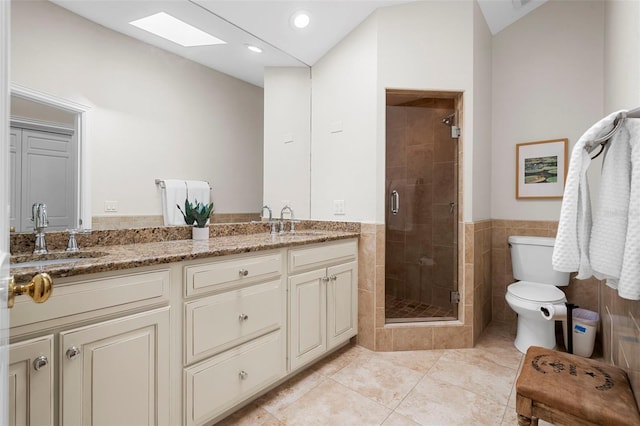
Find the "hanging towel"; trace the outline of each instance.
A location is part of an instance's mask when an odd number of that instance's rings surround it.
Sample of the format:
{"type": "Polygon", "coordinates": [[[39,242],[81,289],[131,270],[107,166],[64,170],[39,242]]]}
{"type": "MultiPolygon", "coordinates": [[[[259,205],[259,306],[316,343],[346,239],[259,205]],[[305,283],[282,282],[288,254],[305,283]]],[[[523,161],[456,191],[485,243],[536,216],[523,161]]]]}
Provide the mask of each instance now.
{"type": "Polygon", "coordinates": [[[600,279],[607,279],[607,285],[617,289],[619,297],[631,300],[640,300],[640,124],[640,120],[627,118],[621,127],[608,144],[606,156],[603,161],[600,200],[598,211],[594,218],[591,246],[591,256],[594,275],[600,279]]]}
{"type": "Polygon", "coordinates": [[[618,284],[618,295],[623,298],[631,300],[640,300],[640,119],[630,119],[628,118],[624,121],[628,131],[631,150],[631,154],[630,161],[631,165],[630,186],[630,204],[622,270],[618,284]]]}
{"type": "Polygon", "coordinates": [[[163,218],[165,226],[176,225],[185,225],[184,219],[177,207],[177,204],[184,207],[184,203],[187,193],[187,188],[185,180],[165,179],[164,182],[164,188],[162,191],[162,196],[163,218]]]}
{"type": "Polygon", "coordinates": [[[591,160],[589,152],[585,148],[588,143],[596,139],[612,128],[613,123],[619,112],[609,115],[596,123],[584,133],[574,146],[570,159],[569,169],[567,174],[558,228],[552,258],[552,263],[555,270],[563,272],[578,272],[576,279],[586,279],[593,275],[589,257],[589,244],[592,220],[591,215],[591,205],[587,178],[586,173],[591,160]]]}
{"type": "Polygon", "coordinates": [[[611,285],[615,286],[615,281],[619,279],[622,267],[626,235],[628,226],[631,170],[631,149],[629,143],[629,132],[626,125],[628,121],[627,119],[618,130],[610,139],[605,148],[601,173],[599,201],[593,217],[593,222],[589,252],[594,276],[599,279],[607,279],[611,285]]]}
{"type": "MultiPolygon", "coordinates": [[[[188,193],[188,197],[190,202],[195,203],[196,200],[203,204],[209,204],[210,200],[210,187],[209,183],[205,181],[187,180],[186,183],[188,193]]],[[[184,199],[183,202],[184,205],[184,199]]]]}

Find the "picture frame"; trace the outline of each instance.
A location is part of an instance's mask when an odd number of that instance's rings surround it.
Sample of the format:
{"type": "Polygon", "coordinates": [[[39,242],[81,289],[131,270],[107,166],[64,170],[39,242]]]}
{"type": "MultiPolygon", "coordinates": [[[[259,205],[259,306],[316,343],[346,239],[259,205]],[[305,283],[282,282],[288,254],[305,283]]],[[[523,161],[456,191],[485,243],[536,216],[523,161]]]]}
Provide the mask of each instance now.
{"type": "Polygon", "coordinates": [[[568,138],[521,143],[516,145],[516,199],[562,199],[568,167],[568,138]]]}

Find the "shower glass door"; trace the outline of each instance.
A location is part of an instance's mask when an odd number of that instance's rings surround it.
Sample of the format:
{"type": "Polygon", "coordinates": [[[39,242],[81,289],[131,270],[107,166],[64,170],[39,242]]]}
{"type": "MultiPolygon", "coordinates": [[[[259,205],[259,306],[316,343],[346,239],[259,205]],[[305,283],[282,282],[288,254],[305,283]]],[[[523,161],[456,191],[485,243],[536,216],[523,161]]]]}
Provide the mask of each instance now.
{"type": "Polygon", "coordinates": [[[386,180],[385,314],[387,322],[407,322],[457,319],[457,258],[458,248],[457,221],[458,209],[457,202],[458,140],[452,132],[456,130],[455,99],[434,97],[434,92],[429,92],[430,97],[421,92],[409,91],[388,91],[386,113],[386,180]]]}

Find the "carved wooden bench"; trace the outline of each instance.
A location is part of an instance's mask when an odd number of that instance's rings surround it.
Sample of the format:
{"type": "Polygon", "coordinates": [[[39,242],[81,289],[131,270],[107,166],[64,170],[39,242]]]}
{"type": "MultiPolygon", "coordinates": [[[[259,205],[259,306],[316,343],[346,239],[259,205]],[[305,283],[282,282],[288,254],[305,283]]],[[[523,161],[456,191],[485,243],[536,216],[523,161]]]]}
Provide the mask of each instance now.
{"type": "Polygon", "coordinates": [[[523,366],[516,383],[516,408],[519,426],[537,425],[539,419],[558,425],[572,426],[597,425],[621,426],[626,425],[640,426],[640,414],[625,371],[615,366],[570,354],[533,346],[528,349],[523,366]]]}

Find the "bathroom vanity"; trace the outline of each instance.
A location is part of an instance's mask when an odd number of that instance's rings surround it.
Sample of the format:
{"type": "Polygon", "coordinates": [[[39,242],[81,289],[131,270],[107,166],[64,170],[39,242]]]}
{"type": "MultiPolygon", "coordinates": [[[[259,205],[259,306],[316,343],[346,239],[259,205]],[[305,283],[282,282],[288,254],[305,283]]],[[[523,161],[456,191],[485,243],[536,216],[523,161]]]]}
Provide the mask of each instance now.
{"type": "MultiPolygon", "coordinates": [[[[357,332],[357,233],[330,231],[283,237],[265,235],[216,237],[204,242],[185,240],[101,247],[102,256],[65,265],[53,265],[49,269],[54,280],[54,293],[44,304],[35,304],[27,296],[18,296],[10,313],[11,325],[10,368],[10,424],[125,424],[192,425],[211,424],[350,340],[357,332]]],[[[37,270],[17,268],[11,270],[18,279],[27,278],[37,270]]]]}

